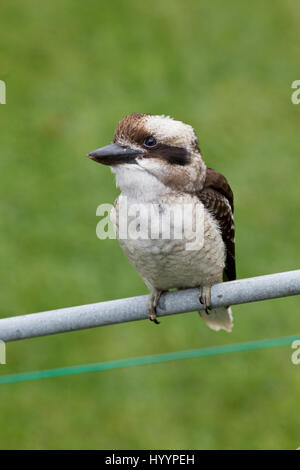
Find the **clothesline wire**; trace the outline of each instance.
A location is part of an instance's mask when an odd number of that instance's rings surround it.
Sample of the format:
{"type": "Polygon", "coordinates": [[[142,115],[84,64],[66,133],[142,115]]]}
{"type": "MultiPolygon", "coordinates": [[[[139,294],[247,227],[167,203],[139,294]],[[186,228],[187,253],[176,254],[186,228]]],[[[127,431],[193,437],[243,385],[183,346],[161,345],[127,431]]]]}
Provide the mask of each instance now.
{"type": "Polygon", "coordinates": [[[171,361],[200,358],[207,356],[212,356],[230,353],[258,350],[267,348],[291,345],[296,340],[300,340],[300,334],[293,336],[274,338],[241,343],[230,344],[190,350],[173,352],[111,361],[73,366],[60,368],[13,374],[0,376],[0,385],[35,380],[45,378],[50,378],[66,376],[91,372],[97,372],[124,368],[136,366],[164,363],[171,361]]]}

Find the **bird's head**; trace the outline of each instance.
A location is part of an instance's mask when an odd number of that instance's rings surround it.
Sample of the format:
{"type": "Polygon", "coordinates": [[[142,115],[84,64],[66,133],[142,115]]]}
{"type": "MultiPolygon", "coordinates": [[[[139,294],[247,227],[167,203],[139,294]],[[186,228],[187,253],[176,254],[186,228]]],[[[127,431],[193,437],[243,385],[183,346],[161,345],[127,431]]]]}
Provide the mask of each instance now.
{"type": "Polygon", "coordinates": [[[166,116],[132,113],[121,120],[117,126],[114,137],[113,143],[89,153],[88,157],[100,163],[111,166],[112,171],[116,174],[118,186],[122,189],[126,189],[140,185],[141,187],[156,182],[172,190],[186,192],[194,192],[202,189],[206,175],[206,166],[202,160],[195,132],[191,126],[166,116]]]}

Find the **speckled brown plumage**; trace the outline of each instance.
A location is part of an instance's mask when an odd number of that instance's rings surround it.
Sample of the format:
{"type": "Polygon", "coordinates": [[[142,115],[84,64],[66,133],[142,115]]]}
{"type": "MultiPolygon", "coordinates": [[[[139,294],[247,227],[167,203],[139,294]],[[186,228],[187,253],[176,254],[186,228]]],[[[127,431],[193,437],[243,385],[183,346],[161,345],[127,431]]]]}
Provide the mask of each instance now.
{"type": "Polygon", "coordinates": [[[147,114],[137,113],[132,113],[132,114],[125,116],[118,124],[115,131],[114,138],[114,142],[120,141],[125,140],[123,141],[128,141],[133,143],[142,144],[145,138],[149,136],[149,132],[145,129],[143,125],[143,121],[147,114]]]}
{"type": "Polygon", "coordinates": [[[233,215],[234,207],[232,191],[226,178],[221,174],[211,168],[207,168],[206,178],[203,190],[197,194],[199,198],[204,205],[206,209],[208,209],[218,223],[226,249],[226,257],[224,273],[224,279],[229,280],[236,280],[235,255],[235,240],[234,242],[235,229],[233,215]]]}

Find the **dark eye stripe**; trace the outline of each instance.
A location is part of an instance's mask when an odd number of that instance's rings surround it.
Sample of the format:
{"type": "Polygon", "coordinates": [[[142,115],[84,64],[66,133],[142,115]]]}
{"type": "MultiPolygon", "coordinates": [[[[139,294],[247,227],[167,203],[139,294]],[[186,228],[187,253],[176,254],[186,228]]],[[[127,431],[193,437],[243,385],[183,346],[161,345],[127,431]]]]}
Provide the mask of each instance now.
{"type": "Polygon", "coordinates": [[[167,161],[171,164],[174,164],[182,166],[189,164],[190,160],[190,156],[186,149],[179,147],[171,146],[164,144],[159,144],[153,149],[148,149],[147,155],[152,158],[161,158],[167,161]]]}

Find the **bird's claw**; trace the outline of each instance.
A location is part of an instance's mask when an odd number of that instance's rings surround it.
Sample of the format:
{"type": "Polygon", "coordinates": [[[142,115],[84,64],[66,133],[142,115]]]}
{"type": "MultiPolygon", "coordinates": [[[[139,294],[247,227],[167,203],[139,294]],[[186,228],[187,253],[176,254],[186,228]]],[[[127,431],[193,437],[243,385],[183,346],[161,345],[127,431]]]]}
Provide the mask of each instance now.
{"type": "Polygon", "coordinates": [[[202,305],[204,305],[206,314],[209,315],[211,308],[211,287],[209,286],[201,286],[199,289],[199,300],[202,305]]]}
{"type": "Polygon", "coordinates": [[[156,324],[160,324],[160,323],[157,319],[157,317],[156,312],[151,312],[153,313],[148,314],[149,319],[156,324]]]}
{"type": "Polygon", "coordinates": [[[151,292],[148,303],[148,318],[153,322],[156,324],[160,324],[160,323],[157,319],[156,309],[158,305],[158,304],[162,291],[158,291],[154,290],[156,291],[151,292]]]}

